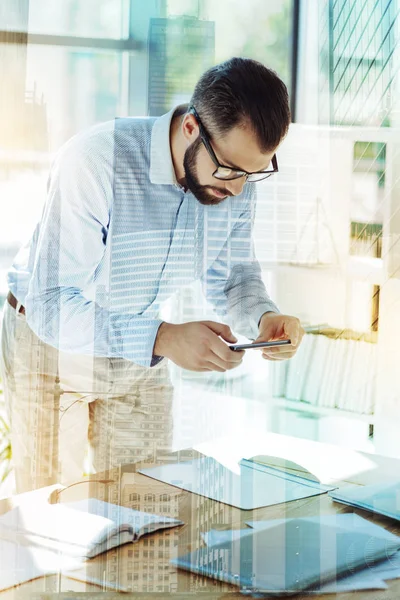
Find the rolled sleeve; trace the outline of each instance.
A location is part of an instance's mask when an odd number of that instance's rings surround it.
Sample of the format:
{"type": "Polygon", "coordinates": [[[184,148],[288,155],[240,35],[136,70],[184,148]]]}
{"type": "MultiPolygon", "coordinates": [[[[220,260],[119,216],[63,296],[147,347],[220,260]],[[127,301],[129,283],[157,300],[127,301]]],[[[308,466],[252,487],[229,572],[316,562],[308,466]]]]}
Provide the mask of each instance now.
{"type": "Polygon", "coordinates": [[[218,257],[208,269],[203,280],[203,289],[208,300],[212,304],[218,315],[231,321],[233,328],[239,333],[251,339],[255,339],[258,335],[258,325],[263,314],[270,311],[278,313],[280,312],[277,306],[271,299],[268,294],[262,278],[261,268],[255,254],[253,238],[253,231],[255,204],[255,191],[253,186],[249,195],[244,209],[236,220],[218,257]]]}
{"type": "Polygon", "coordinates": [[[153,348],[158,329],[162,321],[110,307],[109,290],[102,290],[103,302],[96,301],[101,287],[96,286],[96,300],[87,297],[84,292],[88,286],[95,286],[95,274],[104,258],[107,244],[111,244],[109,228],[113,198],[113,176],[112,147],[108,159],[98,155],[98,150],[72,141],[61,152],[53,165],[48,184],[48,197],[39,230],[34,264],[25,303],[28,324],[40,339],[62,351],[99,356],[124,358],[142,366],[151,366],[153,359],[153,348]]]}
{"type": "Polygon", "coordinates": [[[156,366],[165,357],[160,357],[153,354],[153,352],[158,330],[163,321],[158,319],[138,319],[134,317],[129,320],[128,328],[123,337],[123,354],[125,358],[132,361],[141,366],[150,367],[156,366]]]}

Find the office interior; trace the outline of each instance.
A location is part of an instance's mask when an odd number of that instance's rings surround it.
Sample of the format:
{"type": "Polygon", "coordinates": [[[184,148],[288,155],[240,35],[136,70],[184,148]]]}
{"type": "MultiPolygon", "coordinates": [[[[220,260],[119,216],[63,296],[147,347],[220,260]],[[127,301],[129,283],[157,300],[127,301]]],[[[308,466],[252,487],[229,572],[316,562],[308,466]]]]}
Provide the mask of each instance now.
{"type": "MultiPolygon", "coordinates": [[[[343,448],[399,458],[400,380],[398,376],[398,342],[400,335],[400,45],[399,0],[273,0],[145,0],[3,0],[0,7],[0,196],[1,208],[0,263],[0,295],[2,305],[7,294],[6,272],[17,250],[29,237],[43,207],[49,166],[55,153],[72,135],[94,124],[121,116],[161,115],[189,99],[195,83],[204,70],[234,55],[257,59],[276,71],[289,88],[293,124],[279,152],[280,173],[259,184],[255,234],[256,250],[268,292],[283,313],[297,316],[307,331],[297,355],[284,363],[267,363],[258,352],[248,351],[242,366],[232,372],[199,374],[171,366],[171,374],[178,393],[174,413],[174,447],[178,450],[202,444],[211,449],[224,432],[261,441],[266,432],[331,444],[340,453],[343,448]]],[[[195,285],[181,289],[161,308],[160,317],[175,323],[216,317],[195,285]]],[[[4,451],[1,496],[9,495],[13,485],[4,451]]],[[[6,419],[0,423],[2,450],[9,448],[9,431],[6,419]]]]}

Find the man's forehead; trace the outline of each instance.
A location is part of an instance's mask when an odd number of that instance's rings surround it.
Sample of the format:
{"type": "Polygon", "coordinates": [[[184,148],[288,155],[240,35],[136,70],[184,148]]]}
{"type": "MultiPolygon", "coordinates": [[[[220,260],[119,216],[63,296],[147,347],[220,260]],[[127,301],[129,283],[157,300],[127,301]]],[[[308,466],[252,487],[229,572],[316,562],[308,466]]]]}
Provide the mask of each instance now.
{"type": "Polygon", "coordinates": [[[275,152],[262,153],[259,147],[256,135],[249,129],[238,126],[233,128],[227,133],[215,140],[220,159],[229,166],[250,172],[263,170],[267,168],[275,152]]]}

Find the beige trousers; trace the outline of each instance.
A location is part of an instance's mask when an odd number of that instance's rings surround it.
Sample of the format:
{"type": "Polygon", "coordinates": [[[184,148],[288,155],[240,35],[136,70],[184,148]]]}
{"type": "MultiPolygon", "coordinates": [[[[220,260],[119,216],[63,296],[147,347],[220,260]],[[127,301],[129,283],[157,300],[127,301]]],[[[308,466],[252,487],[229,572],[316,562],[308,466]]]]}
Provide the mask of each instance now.
{"type": "Polygon", "coordinates": [[[121,358],[95,357],[62,352],[41,341],[28,326],[25,315],[19,314],[6,301],[3,312],[0,364],[4,390],[6,411],[11,426],[12,460],[15,471],[17,494],[58,482],[69,483],[80,479],[83,475],[85,456],[89,463],[91,472],[101,472],[125,463],[134,463],[158,452],[170,450],[172,443],[172,406],[173,392],[166,359],[153,368],[142,367],[121,358]]]}

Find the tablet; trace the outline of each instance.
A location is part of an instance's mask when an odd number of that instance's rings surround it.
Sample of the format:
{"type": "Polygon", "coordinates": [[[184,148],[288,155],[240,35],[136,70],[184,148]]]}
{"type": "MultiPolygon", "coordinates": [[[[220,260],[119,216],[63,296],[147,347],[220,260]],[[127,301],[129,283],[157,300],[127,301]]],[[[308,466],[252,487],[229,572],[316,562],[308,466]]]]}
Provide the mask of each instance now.
{"type": "Polygon", "coordinates": [[[323,585],[351,575],[356,571],[364,569],[368,572],[377,563],[395,553],[400,547],[400,538],[393,536],[393,540],[388,540],[385,530],[381,534],[373,535],[338,525],[298,518],[282,521],[266,530],[255,531],[241,538],[235,539],[207,548],[200,548],[196,551],[171,561],[180,568],[237,585],[242,591],[268,593],[274,595],[282,595],[295,594],[305,590],[317,592],[323,585]]]}

